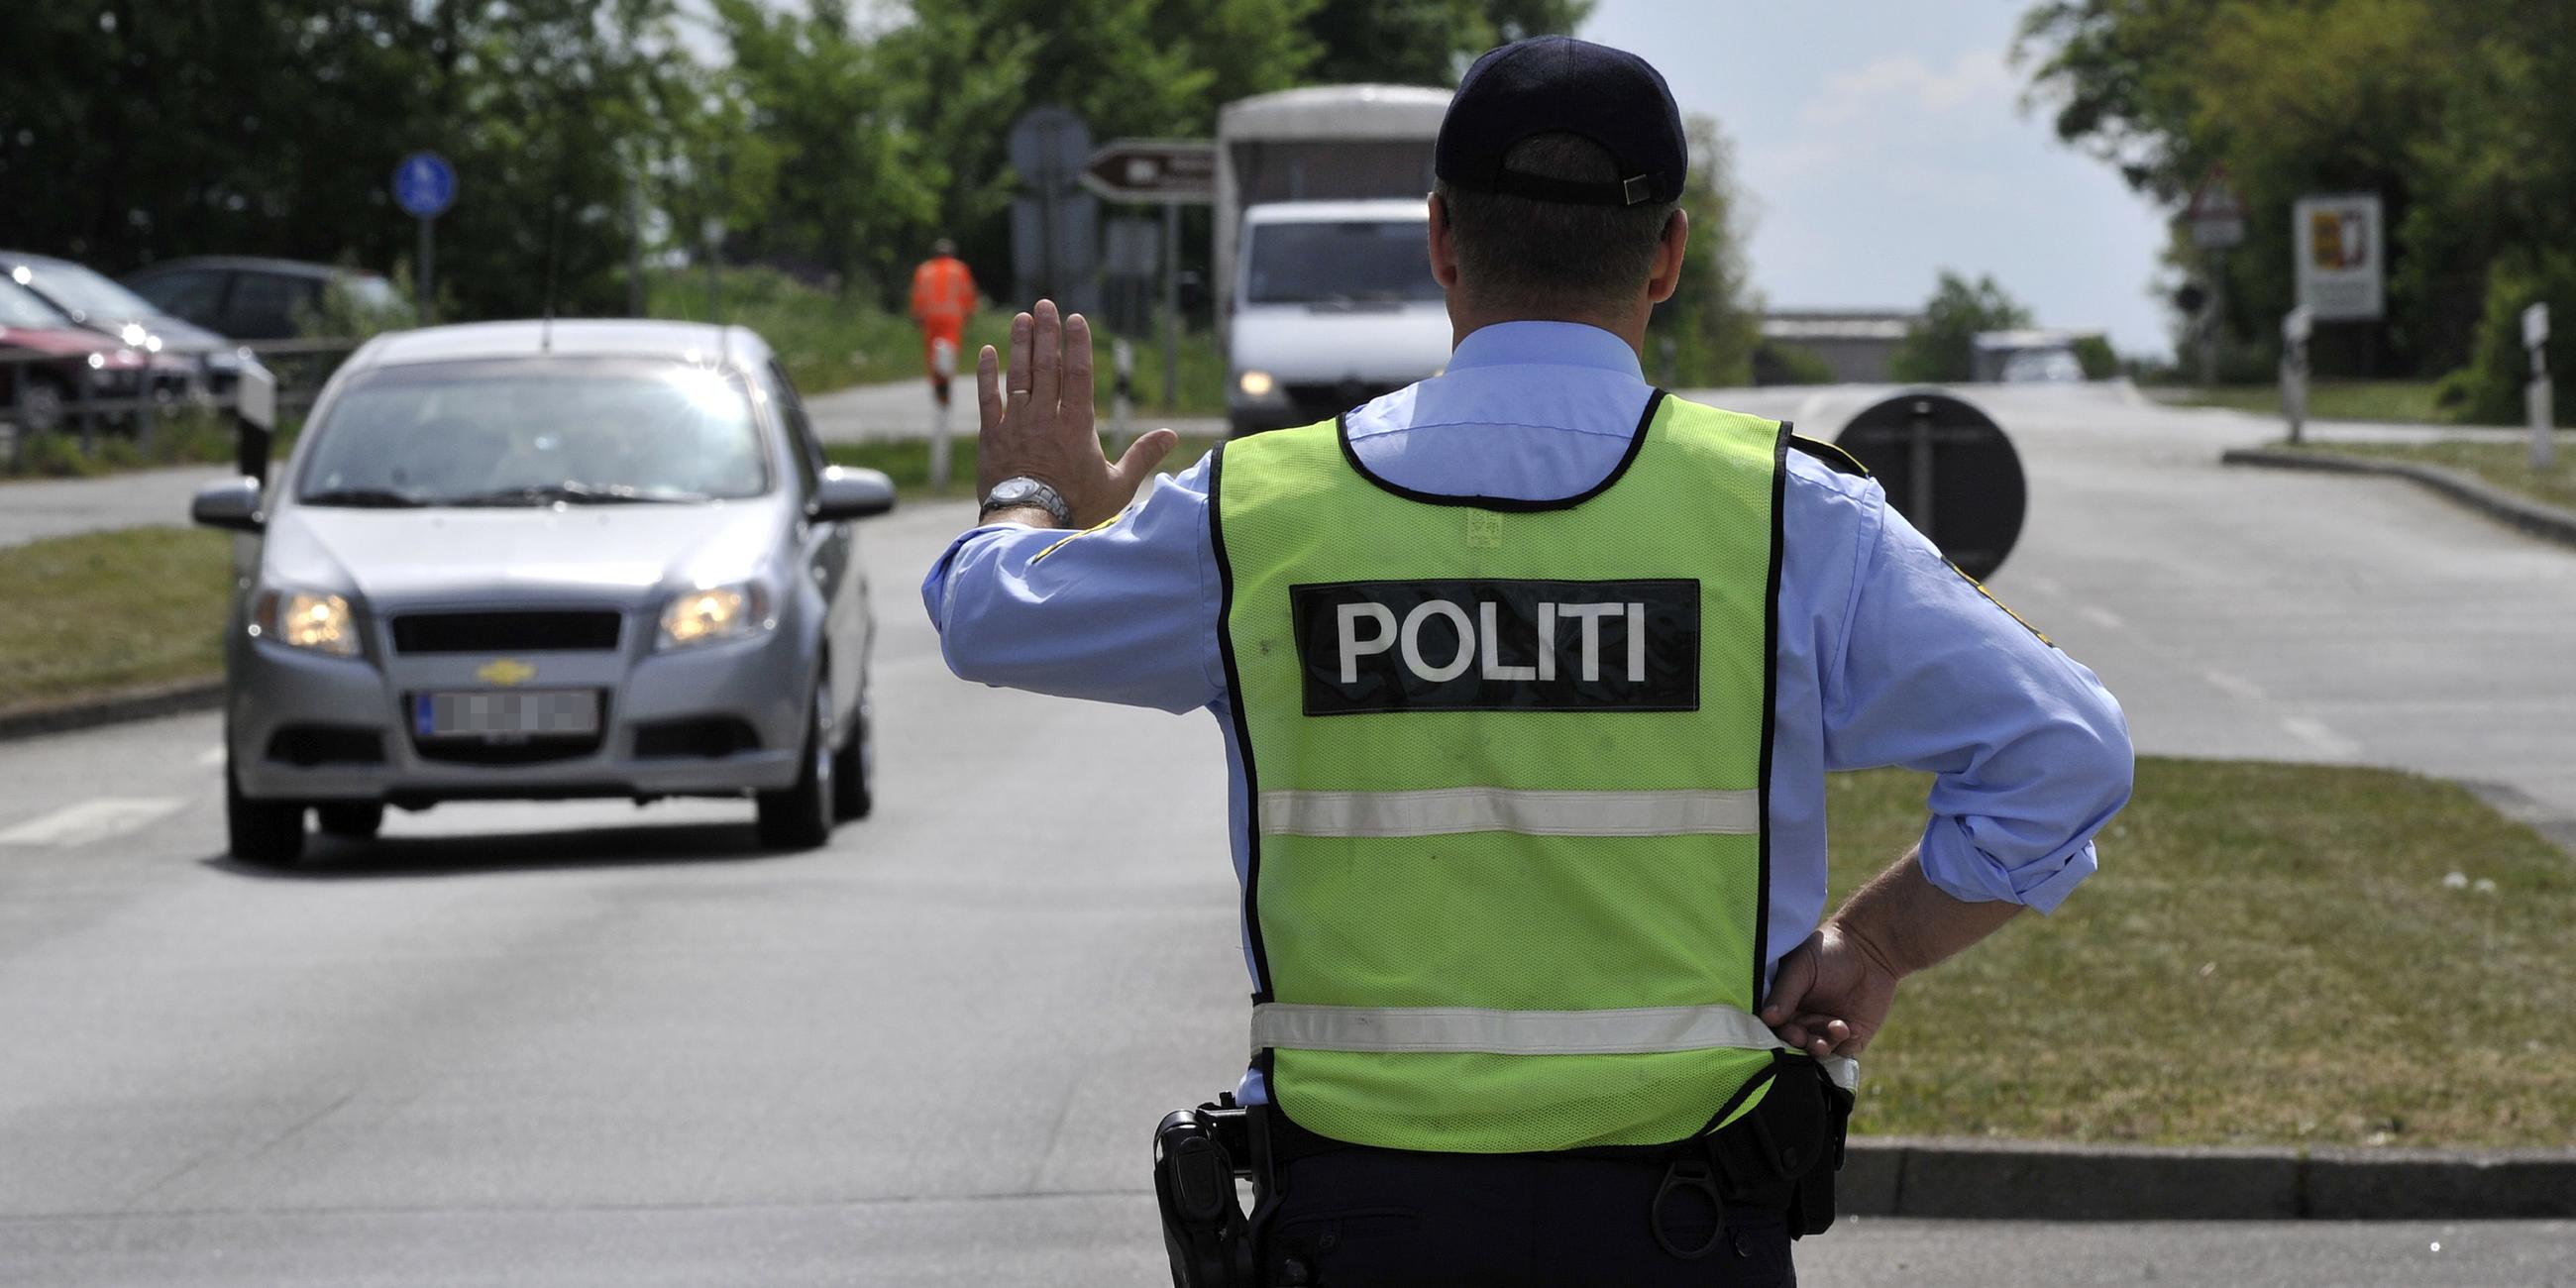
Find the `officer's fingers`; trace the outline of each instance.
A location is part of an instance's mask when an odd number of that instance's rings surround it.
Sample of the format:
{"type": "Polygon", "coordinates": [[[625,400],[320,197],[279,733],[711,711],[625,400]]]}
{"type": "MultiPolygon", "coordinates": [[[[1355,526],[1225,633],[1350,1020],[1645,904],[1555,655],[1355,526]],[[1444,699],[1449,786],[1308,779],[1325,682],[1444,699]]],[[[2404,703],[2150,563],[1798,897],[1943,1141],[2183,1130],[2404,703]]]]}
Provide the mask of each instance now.
{"type": "Polygon", "coordinates": [[[1031,314],[1023,312],[1014,316],[1009,331],[1009,357],[1007,393],[1010,398],[1024,398],[1030,391],[1033,372],[1031,349],[1034,321],[1031,314]]]}
{"type": "Polygon", "coordinates": [[[1067,421],[1088,425],[1094,408],[1094,355],[1087,319],[1076,312],[1065,319],[1064,361],[1061,396],[1067,421]]]}
{"type": "Polygon", "coordinates": [[[1001,425],[1005,404],[1000,382],[999,358],[994,346],[986,345],[979,351],[977,362],[977,379],[980,417],[982,432],[989,435],[1001,425]]]}
{"type": "Polygon", "coordinates": [[[1032,371],[1029,387],[1031,402],[1044,424],[1052,424],[1058,408],[1060,399],[1063,337],[1060,316],[1053,301],[1042,299],[1035,305],[1032,371]]]}
{"type": "Polygon", "coordinates": [[[1158,466],[1178,443],[1178,433],[1167,428],[1148,431],[1130,445],[1113,468],[1119,484],[1131,490],[1158,466]]]}
{"type": "Polygon", "coordinates": [[[1816,975],[1815,953],[1806,945],[1802,944],[1782,958],[1775,972],[1773,985],[1759,1016],[1764,1023],[1777,1026],[1789,1019],[1814,983],[1816,975]]]}

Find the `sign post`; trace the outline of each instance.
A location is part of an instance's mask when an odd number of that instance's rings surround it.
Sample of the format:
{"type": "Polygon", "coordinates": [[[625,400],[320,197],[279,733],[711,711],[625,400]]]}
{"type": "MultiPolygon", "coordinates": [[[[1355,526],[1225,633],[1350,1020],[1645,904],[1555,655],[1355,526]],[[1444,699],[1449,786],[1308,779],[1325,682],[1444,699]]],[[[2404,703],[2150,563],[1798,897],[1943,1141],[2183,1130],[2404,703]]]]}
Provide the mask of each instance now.
{"type": "Polygon", "coordinates": [[[2017,540],[2026,514],[2027,484],[2018,456],[1998,424],[1975,405],[1943,392],[1925,390],[1900,393],[1858,413],[1834,441],[1878,478],[1897,511],[1970,577],[1983,581],[1999,568],[2017,540]]]}
{"type": "Polygon", "coordinates": [[[2289,442],[2294,445],[2301,443],[2308,402],[2309,342],[2313,332],[2313,315],[2309,306],[2301,305],[2285,315],[2282,326],[2284,344],[2280,368],[2280,384],[2289,442]]]}
{"type": "Polygon", "coordinates": [[[416,268],[417,310],[424,326],[434,322],[434,220],[452,206],[458,189],[454,169],[437,153],[425,150],[412,153],[399,163],[392,178],[392,193],[398,206],[418,222],[418,252],[416,268]]]}
{"type": "Polygon", "coordinates": [[[1214,144],[1206,140],[1121,139],[1093,151],[1080,179],[1090,190],[1109,200],[1161,204],[1165,214],[1163,282],[1164,340],[1163,406],[1176,404],[1179,330],[1178,279],[1179,209],[1185,204],[1208,204],[1213,201],[1216,160],[1214,144]]]}
{"type": "Polygon", "coordinates": [[[2546,302],[2530,305],[2521,316],[2524,343],[2530,357],[2531,377],[2526,389],[2526,404],[2531,432],[2530,462],[2533,471],[2548,471],[2554,463],[2554,423],[2553,390],[2547,367],[2546,347],[2549,336],[2550,312],[2546,302]]]}
{"type": "Polygon", "coordinates": [[[2191,245],[2208,253],[2206,276],[2209,283],[2205,314],[2200,318],[2201,382],[2205,387],[2216,383],[2218,335],[2224,318],[2225,252],[2242,244],[2246,236],[2246,208],[2223,164],[2213,165],[2195,191],[2184,216],[2191,245]]]}

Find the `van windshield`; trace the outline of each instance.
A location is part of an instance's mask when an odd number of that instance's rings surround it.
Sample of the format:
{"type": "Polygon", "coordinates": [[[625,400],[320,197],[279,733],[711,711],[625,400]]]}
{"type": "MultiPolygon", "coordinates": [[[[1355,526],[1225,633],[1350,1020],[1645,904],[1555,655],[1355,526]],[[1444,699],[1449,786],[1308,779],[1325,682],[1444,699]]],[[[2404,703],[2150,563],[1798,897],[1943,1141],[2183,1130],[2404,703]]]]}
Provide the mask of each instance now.
{"type": "Polygon", "coordinates": [[[1355,221],[1266,223],[1251,226],[1247,258],[1245,300],[1253,304],[1328,304],[1441,301],[1444,294],[1429,269],[1426,226],[1421,219],[1355,221]]]}

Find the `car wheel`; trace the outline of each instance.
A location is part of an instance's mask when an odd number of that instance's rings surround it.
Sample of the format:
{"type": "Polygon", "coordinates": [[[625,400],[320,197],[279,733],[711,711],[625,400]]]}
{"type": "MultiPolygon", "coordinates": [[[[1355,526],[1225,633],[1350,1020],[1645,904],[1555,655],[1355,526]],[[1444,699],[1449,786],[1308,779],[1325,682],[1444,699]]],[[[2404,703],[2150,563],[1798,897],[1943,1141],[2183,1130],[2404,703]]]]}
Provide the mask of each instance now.
{"type": "Polygon", "coordinates": [[[872,811],[872,730],[865,700],[853,714],[855,728],[851,737],[835,758],[833,803],[836,817],[843,820],[865,819],[872,811]]]}
{"type": "Polygon", "coordinates": [[[835,759],[825,734],[829,699],[829,687],[817,682],[802,757],[802,769],[794,786],[782,791],[756,793],[757,829],[761,844],[774,849],[813,849],[828,843],[833,826],[835,759]]]}
{"type": "Polygon", "coordinates": [[[228,762],[227,767],[227,820],[229,852],[236,861],[266,867],[289,867],[300,859],[305,843],[304,820],[305,806],[294,802],[252,800],[244,796],[228,762]]]}
{"type": "Polygon", "coordinates": [[[382,802],[345,801],[321,803],[315,807],[316,823],[322,832],[340,838],[363,841],[377,837],[386,812],[382,802]]]}

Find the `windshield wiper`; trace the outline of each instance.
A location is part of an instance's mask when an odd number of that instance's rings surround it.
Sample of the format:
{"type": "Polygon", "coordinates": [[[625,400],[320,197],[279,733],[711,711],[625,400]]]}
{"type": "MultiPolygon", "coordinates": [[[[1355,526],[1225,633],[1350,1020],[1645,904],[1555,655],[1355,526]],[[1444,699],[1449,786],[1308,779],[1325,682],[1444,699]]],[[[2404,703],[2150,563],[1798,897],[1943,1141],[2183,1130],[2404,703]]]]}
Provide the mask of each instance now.
{"type": "Polygon", "coordinates": [[[708,500],[703,494],[688,492],[667,492],[647,493],[628,485],[597,485],[568,480],[561,483],[530,485],[446,498],[442,503],[454,506],[486,506],[541,505],[558,503],[577,504],[690,503],[708,500]]]}
{"type": "Polygon", "coordinates": [[[300,498],[302,504],[309,505],[369,508],[420,508],[432,504],[428,499],[412,494],[385,488],[362,487],[353,488],[327,489],[306,494],[300,498]]]}

